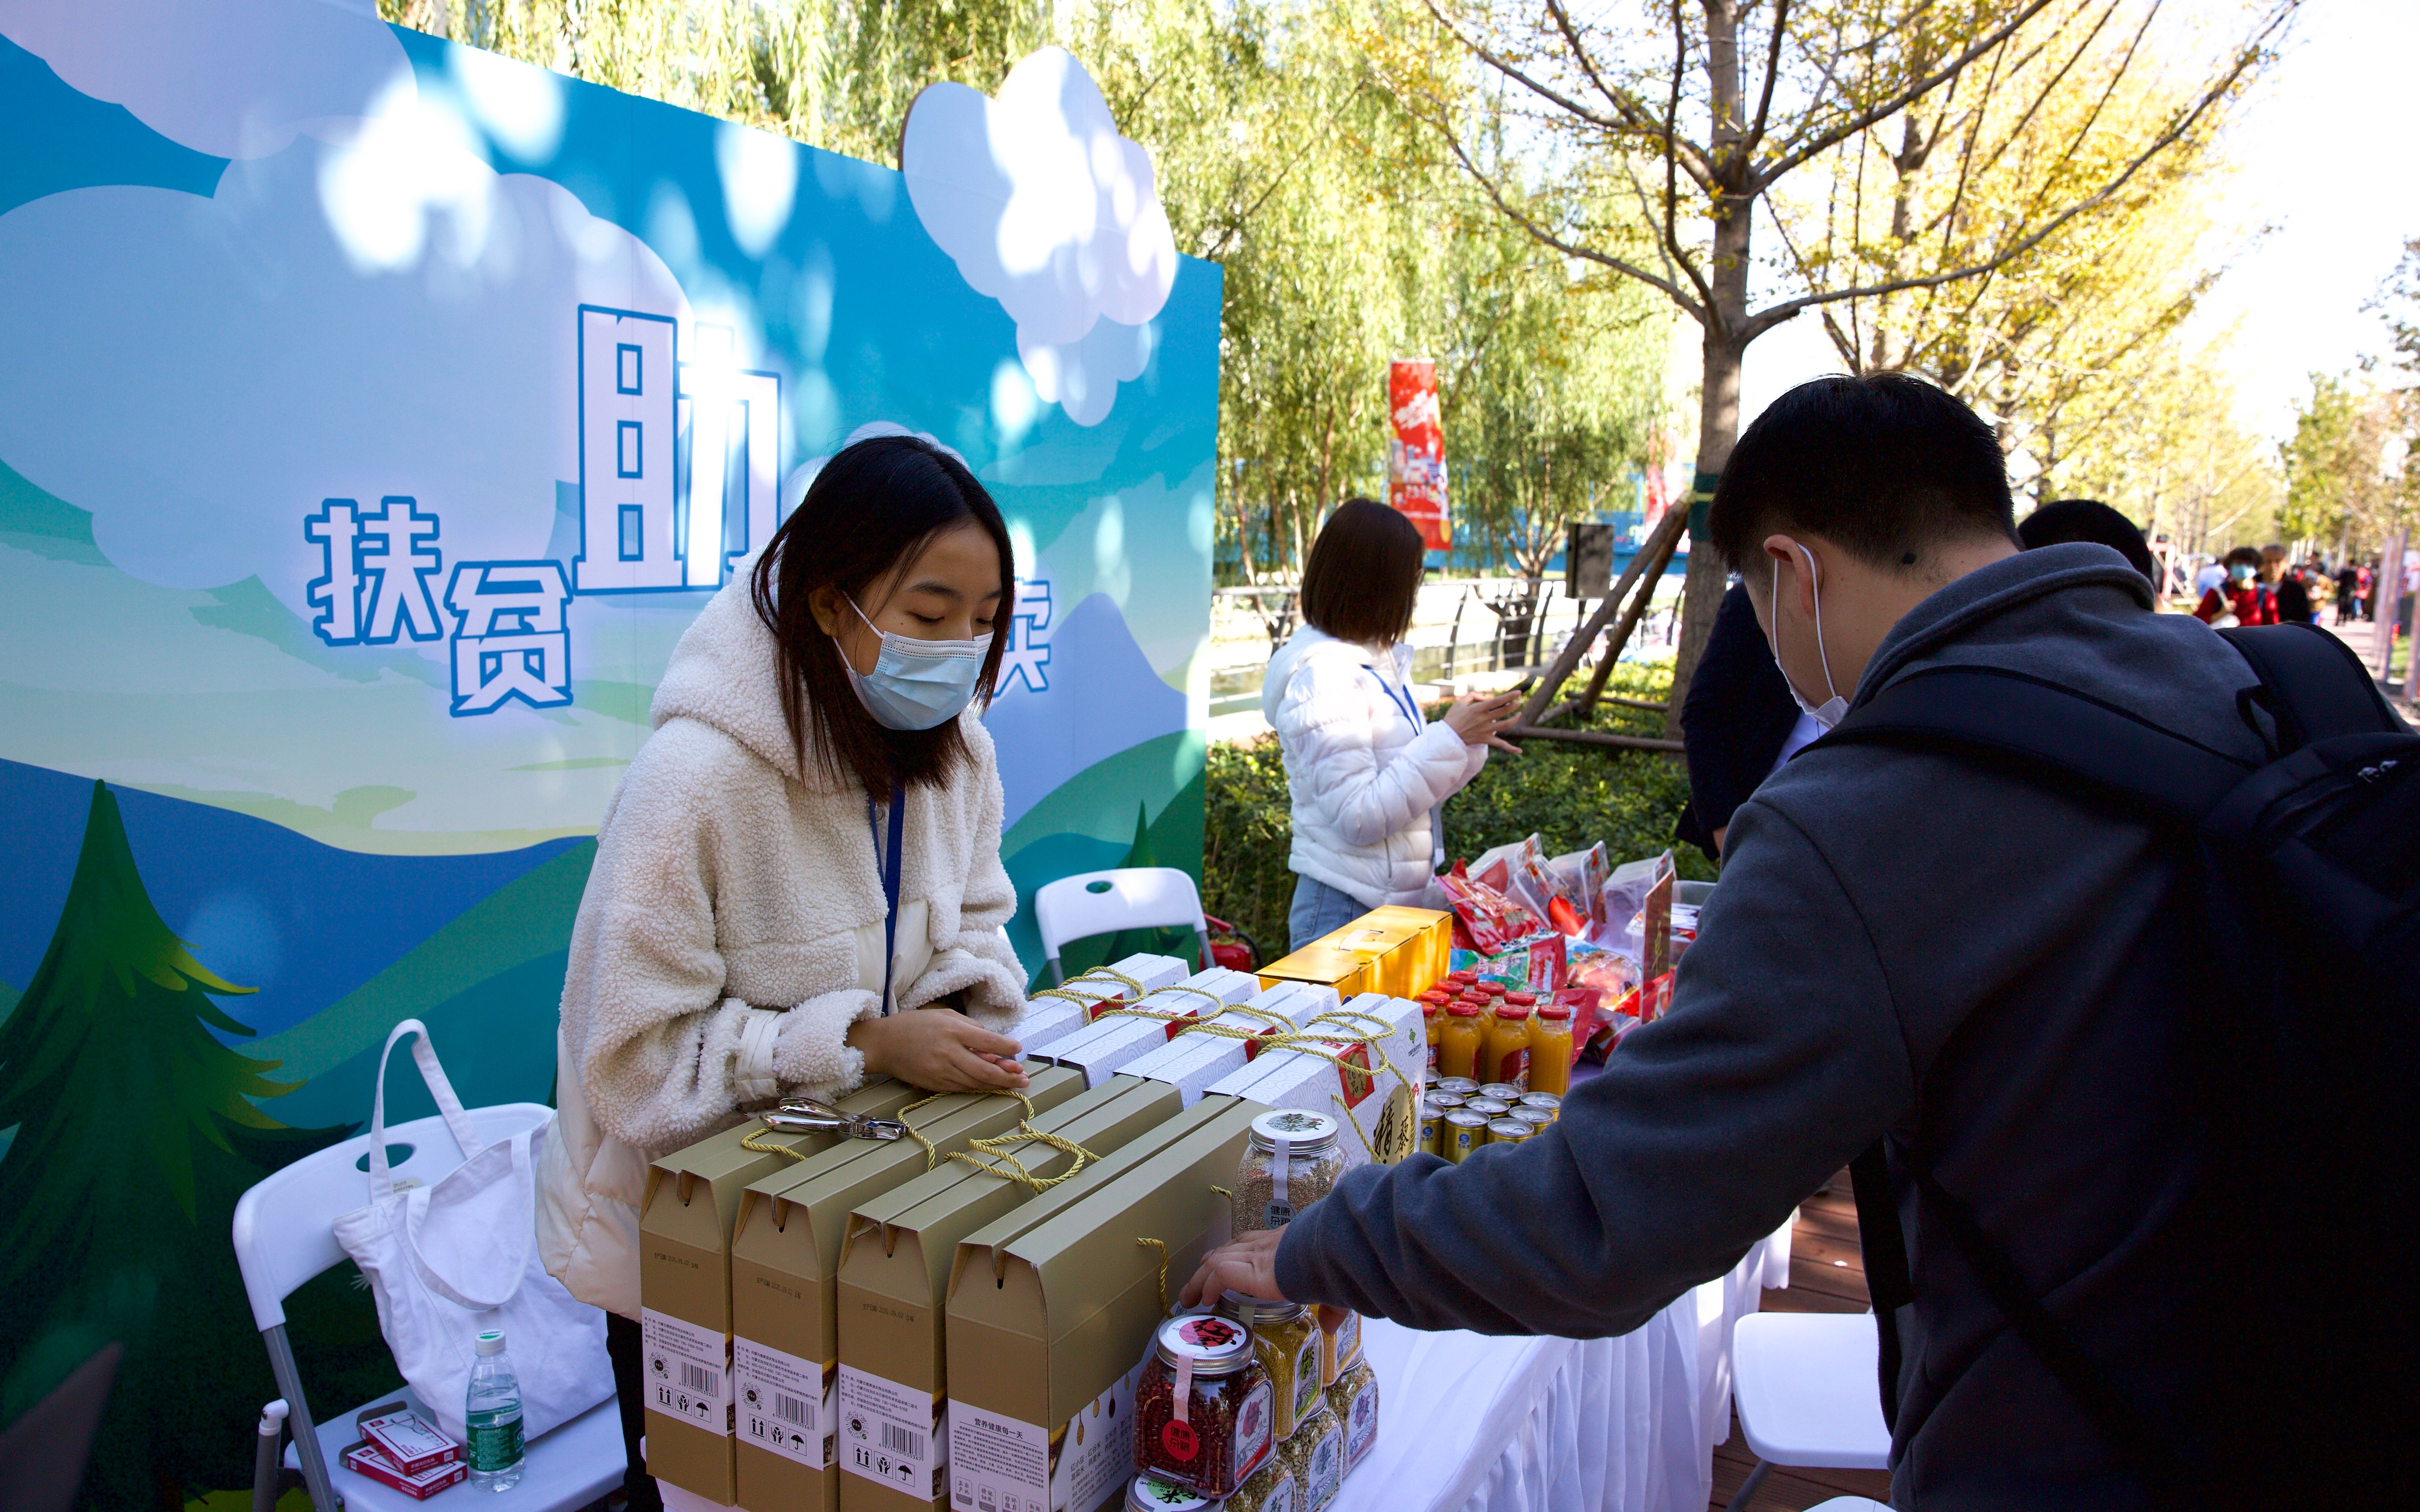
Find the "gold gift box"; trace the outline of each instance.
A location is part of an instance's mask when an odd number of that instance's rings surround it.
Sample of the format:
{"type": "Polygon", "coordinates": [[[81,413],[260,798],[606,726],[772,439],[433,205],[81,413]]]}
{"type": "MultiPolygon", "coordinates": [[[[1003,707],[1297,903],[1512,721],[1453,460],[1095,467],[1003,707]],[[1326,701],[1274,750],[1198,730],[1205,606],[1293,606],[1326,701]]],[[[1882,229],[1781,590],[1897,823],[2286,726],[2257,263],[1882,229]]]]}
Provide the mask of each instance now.
{"type": "Polygon", "coordinates": [[[1264,987],[1285,980],[1332,986],[1343,1000],[1368,991],[1396,997],[1415,998],[1443,978],[1450,968],[1451,914],[1444,912],[1392,905],[1377,908],[1347,926],[1259,970],[1258,975],[1264,987]]]}

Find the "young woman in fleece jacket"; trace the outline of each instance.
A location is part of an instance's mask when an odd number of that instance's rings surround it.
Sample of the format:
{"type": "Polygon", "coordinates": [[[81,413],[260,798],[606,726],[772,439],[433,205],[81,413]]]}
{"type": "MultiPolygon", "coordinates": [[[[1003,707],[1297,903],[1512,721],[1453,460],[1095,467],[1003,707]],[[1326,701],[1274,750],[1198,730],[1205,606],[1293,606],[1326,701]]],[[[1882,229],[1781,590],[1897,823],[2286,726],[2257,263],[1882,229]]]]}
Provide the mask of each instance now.
{"type": "Polygon", "coordinates": [[[878,1072],[936,1092],[1022,1087],[1016,1042],[999,1032],[1020,1015],[1026,978],[1004,934],[1015,894],[999,855],[1003,802],[992,743],[976,715],[995,686],[1006,634],[1012,545],[997,506],[956,455],[911,436],[861,440],[830,460],[757,561],[711,600],[677,644],[651,705],[653,729],[608,808],[571,940],[557,1037],[559,1114],[540,1156],[537,1227],[546,1265],[574,1295],[609,1311],[609,1348],[624,1402],[640,1401],[638,1207],[649,1161],[734,1125],[785,1094],[842,1095],[878,1072]],[[896,855],[895,909],[883,862],[896,855]]]}

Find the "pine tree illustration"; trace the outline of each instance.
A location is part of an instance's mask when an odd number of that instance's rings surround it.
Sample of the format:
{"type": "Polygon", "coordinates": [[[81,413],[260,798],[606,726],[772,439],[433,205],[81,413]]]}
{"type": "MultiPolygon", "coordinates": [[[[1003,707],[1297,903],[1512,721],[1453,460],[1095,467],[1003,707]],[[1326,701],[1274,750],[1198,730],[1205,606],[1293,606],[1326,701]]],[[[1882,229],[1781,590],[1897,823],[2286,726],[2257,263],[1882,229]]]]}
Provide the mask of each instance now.
{"type": "Polygon", "coordinates": [[[48,950],[15,1010],[0,1026],[0,1128],[19,1127],[0,1165],[0,1422],[14,1418],[104,1342],[118,1340],[127,1350],[85,1489],[85,1504],[102,1508],[178,1507],[193,1490],[247,1483],[250,1425],[269,1376],[234,1260],[229,1228],[236,1198],[270,1171],[343,1136],[344,1129],[291,1130],[248,1102],[291,1089],[264,1076],[277,1064],[240,1057],[208,1031],[251,1035],[207,995],[249,993],[209,972],[160,918],[138,874],[115,796],[97,781],[77,866],[48,950]]]}

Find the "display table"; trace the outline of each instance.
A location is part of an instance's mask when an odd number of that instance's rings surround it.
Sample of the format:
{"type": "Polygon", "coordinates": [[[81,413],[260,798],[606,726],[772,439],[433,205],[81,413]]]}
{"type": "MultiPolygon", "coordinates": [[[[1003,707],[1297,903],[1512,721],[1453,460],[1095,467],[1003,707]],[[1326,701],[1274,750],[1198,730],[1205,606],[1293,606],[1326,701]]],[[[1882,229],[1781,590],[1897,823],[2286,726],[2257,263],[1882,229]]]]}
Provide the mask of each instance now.
{"type": "Polygon", "coordinates": [[[1729,1434],[1731,1325],[1759,1307],[1761,1287],[1787,1285],[1792,1227],[1786,1224],[1726,1275],[1693,1288],[1629,1335],[1601,1340],[1486,1336],[1465,1332],[1423,1333],[1375,1319],[1364,1322],[1364,1349],[1378,1376],[1382,1392],[1378,1446],[1343,1484],[1328,1512],[1703,1512],[1711,1497],[1711,1450],[1729,1434]]]}

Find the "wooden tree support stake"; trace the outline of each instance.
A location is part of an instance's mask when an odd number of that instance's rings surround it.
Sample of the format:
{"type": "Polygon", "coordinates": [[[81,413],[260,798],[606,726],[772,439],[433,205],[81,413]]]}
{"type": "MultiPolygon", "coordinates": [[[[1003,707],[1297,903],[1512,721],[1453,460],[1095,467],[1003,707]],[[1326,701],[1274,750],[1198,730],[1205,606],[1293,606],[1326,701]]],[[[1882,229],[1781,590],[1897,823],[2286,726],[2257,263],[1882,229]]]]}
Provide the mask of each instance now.
{"type": "MultiPolygon", "coordinates": [[[[1688,510],[1683,506],[1669,509],[1585,627],[1559,653],[1521,710],[1520,725],[1534,728],[1587,650],[1621,609],[1631,589],[1653,561],[1668,558],[1687,522],[1688,510]]],[[[1621,640],[1608,647],[1607,662],[1619,656],[1621,640]]],[[[1623,640],[1637,621],[1634,613],[1624,627],[1623,640]]]]}
{"type": "Polygon", "coordinates": [[[1633,736],[1596,731],[1580,731],[1531,726],[1512,726],[1500,731],[1505,737],[1514,739],[1538,739],[1671,753],[1683,752],[1685,748],[1682,741],[1652,737],[1633,736]]]}

